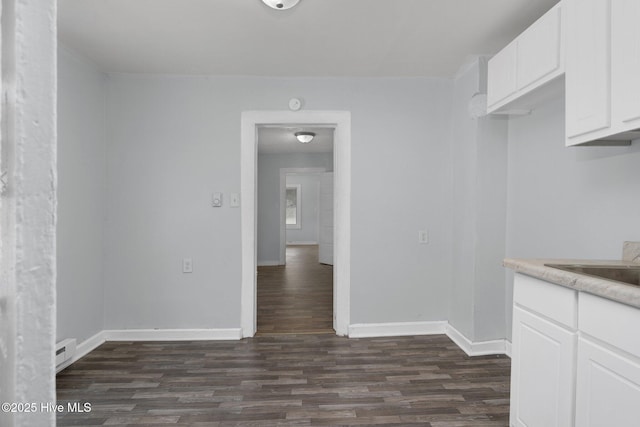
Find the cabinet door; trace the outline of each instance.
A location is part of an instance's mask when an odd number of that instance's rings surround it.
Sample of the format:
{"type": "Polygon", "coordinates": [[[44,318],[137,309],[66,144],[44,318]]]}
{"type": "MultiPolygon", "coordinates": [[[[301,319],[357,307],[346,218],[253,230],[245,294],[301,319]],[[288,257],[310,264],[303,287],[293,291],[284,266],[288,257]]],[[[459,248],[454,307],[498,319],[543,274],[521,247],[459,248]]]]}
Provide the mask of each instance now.
{"type": "Polygon", "coordinates": [[[516,58],[517,42],[514,41],[488,61],[487,105],[491,106],[501,101],[516,91],[516,58]]]}
{"type": "Polygon", "coordinates": [[[599,427],[604,426],[627,427],[638,426],[640,422],[640,364],[610,350],[597,345],[586,339],[580,338],[578,347],[577,372],[576,427],[599,427]]]}
{"type": "Polygon", "coordinates": [[[568,0],[566,7],[567,19],[566,74],[566,129],[569,146],[571,143],[570,138],[610,127],[610,105],[610,0],[568,0]]]}
{"type": "Polygon", "coordinates": [[[640,0],[614,0],[612,4],[612,77],[613,92],[612,97],[614,117],[625,131],[640,125],[640,24],[640,0]],[[637,120],[637,124],[630,123],[637,120]]]}
{"type": "Polygon", "coordinates": [[[574,352],[576,344],[576,333],[562,327],[515,306],[513,318],[513,335],[511,383],[511,403],[510,422],[512,426],[531,427],[568,427],[573,425],[574,365],[574,352]]]}
{"type": "Polygon", "coordinates": [[[517,86],[518,90],[524,89],[528,86],[542,79],[560,68],[561,64],[561,7],[555,7],[537,21],[518,37],[517,60],[517,86]]]}

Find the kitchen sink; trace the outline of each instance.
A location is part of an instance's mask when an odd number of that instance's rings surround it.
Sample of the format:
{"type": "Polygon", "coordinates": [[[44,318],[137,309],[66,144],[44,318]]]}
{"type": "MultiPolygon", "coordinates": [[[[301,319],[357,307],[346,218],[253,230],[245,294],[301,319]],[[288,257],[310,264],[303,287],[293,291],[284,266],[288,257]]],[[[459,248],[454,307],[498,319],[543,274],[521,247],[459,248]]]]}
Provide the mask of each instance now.
{"type": "Polygon", "coordinates": [[[546,266],[562,270],[594,277],[615,281],[634,286],[640,286],[640,265],[623,266],[619,265],[597,265],[575,264],[544,264],[546,266]]]}

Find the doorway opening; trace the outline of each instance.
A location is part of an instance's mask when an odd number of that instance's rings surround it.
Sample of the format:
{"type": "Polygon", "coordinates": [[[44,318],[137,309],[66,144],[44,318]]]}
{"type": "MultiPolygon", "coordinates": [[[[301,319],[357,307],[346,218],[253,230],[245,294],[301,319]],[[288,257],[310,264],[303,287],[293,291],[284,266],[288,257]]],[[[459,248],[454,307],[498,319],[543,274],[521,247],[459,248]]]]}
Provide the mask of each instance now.
{"type": "MultiPolygon", "coordinates": [[[[243,337],[253,336],[257,329],[257,305],[258,243],[257,234],[259,218],[257,214],[258,200],[258,187],[262,183],[257,181],[258,151],[258,133],[260,128],[297,126],[302,127],[324,127],[334,129],[334,152],[332,161],[334,174],[333,220],[334,226],[332,233],[334,254],[332,305],[333,305],[333,328],[338,335],[347,335],[349,322],[350,256],[350,112],[300,111],[296,112],[284,111],[255,111],[242,113],[241,122],[241,158],[242,252],[241,322],[243,337]]],[[[284,265],[287,261],[285,257],[278,257],[278,265],[281,258],[284,265]]]]}
{"type": "Polygon", "coordinates": [[[258,262],[257,287],[257,334],[308,333],[334,333],[333,324],[333,128],[303,128],[297,127],[271,128],[258,129],[258,203],[257,258],[258,262]],[[297,131],[315,132],[314,145],[296,143],[293,134],[297,131]],[[279,218],[274,215],[278,210],[275,200],[280,203],[279,218]],[[277,253],[279,258],[277,262],[270,261],[277,253]],[[317,166],[313,167],[285,167],[281,166],[317,166]]]}

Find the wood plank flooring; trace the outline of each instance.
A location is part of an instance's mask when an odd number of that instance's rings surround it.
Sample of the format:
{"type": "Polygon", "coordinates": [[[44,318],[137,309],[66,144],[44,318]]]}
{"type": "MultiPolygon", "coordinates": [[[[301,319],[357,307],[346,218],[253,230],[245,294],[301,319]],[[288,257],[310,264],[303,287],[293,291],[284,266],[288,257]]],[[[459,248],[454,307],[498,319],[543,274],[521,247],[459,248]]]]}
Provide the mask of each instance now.
{"type": "Polygon", "coordinates": [[[278,333],[334,333],[333,326],[333,266],[318,264],[318,245],[288,245],[286,249],[286,266],[270,266],[258,267],[257,286],[257,330],[259,335],[278,333]]]}
{"type": "Polygon", "coordinates": [[[328,426],[371,425],[444,427],[491,427],[508,425],[510,359],[504,356],[468,357],[444,335],[404,337],[350,339],[327,334],[265,336],[236,341],[158,342],[108,342],[59,374],[57,379],[59,403],[88,402],[92,404],[91,413],[58,413],[58,426],[122,425],[175,426],[328,426]]]}

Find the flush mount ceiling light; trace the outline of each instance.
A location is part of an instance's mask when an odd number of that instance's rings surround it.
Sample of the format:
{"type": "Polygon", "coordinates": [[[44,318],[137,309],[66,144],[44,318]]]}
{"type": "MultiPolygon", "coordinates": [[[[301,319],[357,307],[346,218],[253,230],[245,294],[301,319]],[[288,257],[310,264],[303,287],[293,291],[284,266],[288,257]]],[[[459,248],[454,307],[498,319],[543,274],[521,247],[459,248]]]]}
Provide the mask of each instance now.
{"type": "Polygon", "coordinates": [[[311,142],[315,136],[315,133],[311,132],[306,132],[302,131],[304,132],[297,132],[294,134],[297,139],[300,143],[306,144],[311,142]]]}
{"type": "Polygon", "coordinates": [[[298,1],[300,0],[262,0],[266,5],[274,9],[281,10],[283,10],[288,9],[293,7],[300,2],[298,1]]]}

